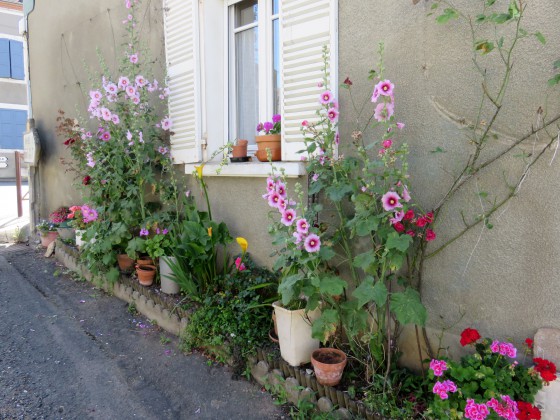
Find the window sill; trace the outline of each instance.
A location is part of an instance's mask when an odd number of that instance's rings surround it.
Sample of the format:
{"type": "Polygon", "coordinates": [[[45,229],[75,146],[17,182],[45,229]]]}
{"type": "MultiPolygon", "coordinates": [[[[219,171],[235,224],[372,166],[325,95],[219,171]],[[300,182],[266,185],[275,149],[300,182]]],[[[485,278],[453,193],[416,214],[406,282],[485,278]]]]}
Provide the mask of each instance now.
{"type": "MultiPolygon", "coordinates": [[[[229,163],[222,167],[220,174],[216,173],[220,166],[219,162],[209,162],[204,165],[203,175],[206,177],[214,176],[229,177],[269,177],[271,170],[271,164],[268,162],[260,162],[235,163],[229,163]]],[[[279,171],[283,170],[287,178],[296,178],[300,176],[306,175],[305,162],[273,162],[274,167],[279,171]]],[[[199,166],[199,164],[185,164],[185,173],[190,174],[195,171],[195,166],[199,166]]]]}

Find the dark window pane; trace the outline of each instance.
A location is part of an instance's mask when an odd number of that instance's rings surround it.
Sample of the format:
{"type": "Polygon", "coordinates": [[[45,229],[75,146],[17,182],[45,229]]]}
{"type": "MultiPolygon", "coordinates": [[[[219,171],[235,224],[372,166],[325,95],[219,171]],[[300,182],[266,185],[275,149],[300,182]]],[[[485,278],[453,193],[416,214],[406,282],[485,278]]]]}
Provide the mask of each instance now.
{"type": "Polygon", "coordinates": [[[258,0],[245,0],[235,5],[235,29],[258,21],[258,0]]]}

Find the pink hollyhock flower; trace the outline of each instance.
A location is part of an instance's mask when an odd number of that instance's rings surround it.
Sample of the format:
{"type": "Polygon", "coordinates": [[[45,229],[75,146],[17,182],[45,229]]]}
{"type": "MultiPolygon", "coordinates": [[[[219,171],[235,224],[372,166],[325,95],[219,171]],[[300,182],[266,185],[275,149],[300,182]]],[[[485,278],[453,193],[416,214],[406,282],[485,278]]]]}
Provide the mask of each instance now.
{"type": "Polygon", "coordinates": [[[139,141],[140,143],[144,143],[143,137],[143,133],[142,131],[138,131],[139,141]]]}
{"type": "Polygon", "coordinates": [[[126,8],[129,9],[130,9],[132,5],[131,4],[131,0],[126,0],[125,3],[126,8]]]}
{"type": "Polygon", "coordinates": [[[398,129],[400,130],[404,128],[405,126],[405,124],[401,122],[397,122],[397,124],[396,124],[398,129]]]}
{"type": "Polygon", "coordinates": [[[379,90],[378,89],[377,84],[374,88],[372,95],[371,100],[372,103],[376,103],[379,98],[380,94],[379,90]]]}
{"type": "Polygon", "coordinates": [[[267,180],[267,191],[275,191],[276,189],[276,180],[270,177],[268,177],[267,180]]]}
{"type": "Polygon", "coordinates": [[[136,88],[134,86],[130,85],[128,85],[127,87],[126,85],[125,91],[128,96],[132,98],[132,97],[136,96],[137,92],[136,88]]]}
{"type": "Polygon", "coordinates": [[[138,54],[136,53],[129,56],[129,58],[130,62],[134,64],[137,64],[138,62],[138,54]]]}
{"type": "Polygon", "coordinates": [[[113,114],[111,119],[114,124],[118,124],[120,123],[120,119],[118,115],[114,114],[113,114]]]}
{"type": "Polygon", "coordinates": [[[405,202],[409,202],[411,199],[411,197],[408,190],[406,186],[403,189],[403,199],[405,202]]]}
{"type": "Polygon", "coordinates": [[[158,148],[158,152],[163,155],[167,154],[169,151],[170,150],[166,147],[161,146],[158,148]]]}
{"type": "Polygon", "coordinates": [[[426,229],[425,236],[426,241],[432,241],[436,239],[436,234],[433,230],[429,229],[426,229]]]}
{"type": "Polygon", "coordinates": [[[277,203],[277,208],[282,212],[287,209],[288,203],[284,198],[280,198],[277,203]]]}
{"type": "Polygon", "coordinates": [[[189,198],[191,194],[191,191],[189,190],[188,189],[185,193],[186,198],[189,198]]]}
{"type": "Polygon", "coordinates": [[[169,87],[165,87],[162,91],[165,97],[169,96],[170,94],[170,89],[169,87]]]}
{"type": "Polygon", "coordinates": [[[121,76],[120,78],[119,76],[118,85],[119,89],[123,90],[128,86],[130,85],[130,80],[125,76],[121,76]]]}
{"type": "Polygon", "coordinates": [[[500,342],[496,340],[494,340],[490,346],[490,350],[494,353],[499,353],[500,351],[500,342]]]}
{"type": "Polygon", "coordinates": [[[320,99],[321,104],[326,105],[332,102],[333,100],[333,93],[327,90],[321,94],[320,99]]]}
{"type": "Polygon", "coordinates": [[[297,220],[296,225],[297,232],[298,232],[301,234],[307,234],[309,230],[309,225],[306,219],[302,218],[301,218],[297,220]]]}
{"type": "Polygon", "coordinates": [[[93,90],[91,91],[90,92],[90,97],[92,100],[99,101],[102,99],[102,95],[100,91],[98,90],[93,90]]]}
{"type": "Polygon", "coordinates": [[[391,80],[383,80],[385,81],[381,81],[375,86],[378,90],[380,95],[391,97],[393,94],[394,84],[389,81],[391,80]]]}
{"type": "Polygon", "coordinates": [[[303,120],[305,121],[302,121],[301,125],[304,127],[308,127],[309,123],[307,120],[303,120]]]}
{"type": "Polygon", "coordinates": [[[314,234],[309,234],[305,239],[304,243],[304,247],[307,252],[310,253],[318,252],[320,250],[321,244],[320,238],[318,235],[314,234]]]}
{"type": "Polygon", "coordinates": [[[93,154],[94,153],[90,152],[86,155],[87,161],[87,165],[92,168],[94,167],[96,163],[95,162],[93,158],[93,154]]]}
{"type": "Polygon", "coordinates": [[[472,399],[467,399],[467,404],[464,411],[464,415],[466,419],[477,420],[484,420],[490,413],[486,405],[484,404],[478,404],[472,399]]]}
{"type": "Polygon", "coordinates": [[[395,223],[400,222],[402,221],[405,214],[404,211],[398,211],[394,213],[394,217],[392,218],[390,218],[390,223],[394,225],[395,223]]]}
{"type": "Polygon", "coordinates": [[[111,135],[109,131],[104,131],[101,135],[101,140],[105,141],[109,141],[111,139],[111,135]]]}
{"type": "Polygon", "coordinates": [[[245,264],[242,261],[241,257],[237,257],[235,261],[235,264],[238,271],[244,271],[246,268],[245,264]]]}
{"type": "Polygon", "coordinates": [[[290,226],[294,223],[296,216],[296,211],[292,209],[288,209],[282,212],[281,220],[281,223],[285,225],[286,226],[290,226]]]}
{"type": "Polygon", "coordinates": [[[110,94],[115,94],[118,92],[118,88],[116,84],[112,83],[108,83],[105,87],[106,92],[110,94]]]}
{"type": "Polygon", "coordinates": [[[312,181],[315,182],[319,179],[319,173],[318,175],[317,173],[312,176],[312,181]]]}
{"type": "Polygon", "coordinates": [[[296,232],[293,233],[293,236],[295,239],[294,243],[296,244],[300,244],[304,239],[304,234],[302,234],[296,231],[296,232]]]}
{"type": "Polygon", "coordinates": [[[277,123],[281,121],[281,116],[282,115],[276,114],[272,116],[272,119],[273,123],[277,123]]]}
{"type": "Polygon", "coordinates": [[[128,141],[132,140],[132,134],[128,129],[127,132],[126,136],[127,140],[130,140],[128,141]]]}
{"type": "Polygon", "coordinates": [[[131,99],[134,104],[138,105],[140,102],[140,98],[137,94],[136,96],[132,97],[132,99],[131,99]]]}
{"type": "Polygon", "coordinates": [[[268,202],[270,207],[276,208],[278,207],[278,203],[281,198],[281,197],[277,192],[273,192],[269,195],[268,200],[268,202]]]}
{"type": "Polygon", "coordinates": [[[402,207],[402,205],[399,201],[401,198],[397,193],[393,191],[389,191],[383,195],[381,199],[383,207],[385,211],[392,211],[396,208],[398,207],[402,207]]]}
{"type": "Polygon", "coordinates": [[[284,183],[280,181],[278,181],[275,186],[275,189],[278,194],[283,198],[285,198],[287,193],[286,192],[286,187],[284,183]]]}
{"type": "Polygon", "coordinates": [[[137,75],[135,79],[135,82],[136,86],[141,87],[142,87],[146,86],[147,82],[145,78],[141,75],[137,75]]]}
{"type": "Polygon", "coordinates": [[[103,107],[99,110],[101,110],[101,115],[104,121],[111,121],[112,117],[112,114],[110,110],[104,107],[103,107]]]}
{"type": "Polygon", "coordinates": [[[322,88],[324,86],[323,83],[324,82],[318,82],[317,85],[317,87],[322,88]]]}
{"type": "Polygon", "coordinates": [[[391,103],[381,103],[376,106],[374,114],[374,118],[379,122],[387,121],[393,116],[394,112],[394,105],[391,103]]]}
{"type": "Polygon", "coordinates": [[[444,360],[440,360],[432,359],[430,363],[430,368],[433,372],[435,377],[436,376],[438,377],[442,376],[444,371],[448,369],[447,364],[444,360]]]}
{"type": "Polygon", "coordinates": [[[336,109],[337,111],[339,108],[339,106],[338,101],[337,101],[333,99],[332,104],[331,103],[332,108],[336,109]]]}
{"type": "Polygon", "coordinates": [[[382,146],[387,149],[391,147],[393,143],[391,139],[387,139],[383,141],[382,146]]]}
{"type": "Polygon", "coordinates": [[[171,129],[173,124],[172,125],[172,121],[169,117],[165,117],[161,122],[161,128],[166,131],[171,129]]]}
{"type": "Polygon", "coordinates": [[[327,113],[327,116],[331,122],[335,122],[338,117],[338,111],[334,108],[330,108],[327,113]]]}

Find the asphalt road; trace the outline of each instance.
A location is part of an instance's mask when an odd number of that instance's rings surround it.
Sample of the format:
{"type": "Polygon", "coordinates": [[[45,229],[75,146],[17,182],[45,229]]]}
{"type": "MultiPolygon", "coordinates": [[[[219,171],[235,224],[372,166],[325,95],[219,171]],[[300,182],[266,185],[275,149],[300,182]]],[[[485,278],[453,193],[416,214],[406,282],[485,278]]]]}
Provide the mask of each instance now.
{"type": "Polygon", "coordinates": [[[177,339],[164,333],[145,319],[130,314],[125,303],[94,288],[89,283],[75,281],[64,275],[52,275],[61,269],[32,247],[17,245],[0,250],[0,419],[260,419],[281,418],[283,413],[273,402],[270,396],[255,385],[243,380],[231,380],[231,371],[222,366],[216,366],[197,354],[185,355],[177,350],[177,339]]]}

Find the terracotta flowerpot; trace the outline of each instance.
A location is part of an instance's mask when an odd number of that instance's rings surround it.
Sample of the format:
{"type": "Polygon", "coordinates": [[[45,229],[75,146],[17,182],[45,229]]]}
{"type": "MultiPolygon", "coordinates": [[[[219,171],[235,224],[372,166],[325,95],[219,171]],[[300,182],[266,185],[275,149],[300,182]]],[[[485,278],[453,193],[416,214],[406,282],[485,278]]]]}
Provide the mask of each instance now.
{"type": "Polygon", "coordinates": [[[156,271],[156,267],[153,265],[137,265],[136,271],[138,278],[140,284],[147,287],[152,285],[155,277],[156,271]]]}
{"type": "Polygon", "coordinates": [[[232,146],[232,157],[237,158],[242,157],[246,157],[247,155],[248,140],[238,140],[236,145],[232,146]]]}
{"type": "Polygon", "coordinates": [[[142,256],[137,259],[136,262],[137,265],[154,265],[154,263],[153,259],[147,256],[142,256]]]}
{"type": "Polygon", "coordinates": [[[59,235],[57,231],[50,231],[46,232],[41,232],[41,245],[46,248],[47,247],[54,241],[56,240],[56,239],[59,235]]]}
{"type": "Polygon", "coordinates": [[[118,254],[117,257],[119,269],[124,272],[131,272],[134,267],[134,260],[131,258],[126,254],[118,254]]]}
{"type": "Polygon", "coordinates": [[[267,149],[270,149],[272,161],[281,161],[281,134],[273,134],[271,135],[266,135],[256,136],[256,141],[258,149],[255,155],[261,162],[265,162],[268,160],[267,155],[267,149]]]}
{"type": "Polygon", "coordinates": [[[321,348],[313,351],[311,358],[311,362],[314,368],[316,377],[319,384],[326,386],[335,386],[340,382],[347,360],[346,354],[340,350],[332,348],[321,348]]]}

